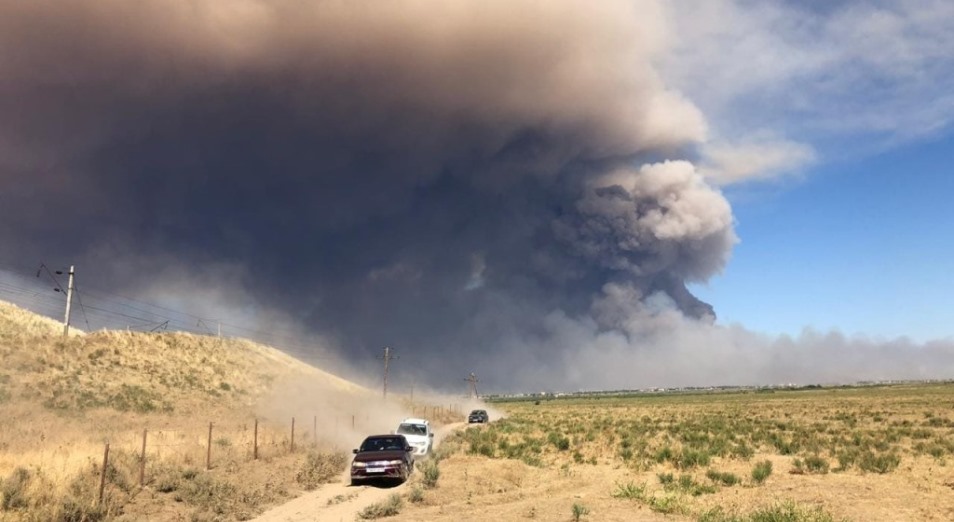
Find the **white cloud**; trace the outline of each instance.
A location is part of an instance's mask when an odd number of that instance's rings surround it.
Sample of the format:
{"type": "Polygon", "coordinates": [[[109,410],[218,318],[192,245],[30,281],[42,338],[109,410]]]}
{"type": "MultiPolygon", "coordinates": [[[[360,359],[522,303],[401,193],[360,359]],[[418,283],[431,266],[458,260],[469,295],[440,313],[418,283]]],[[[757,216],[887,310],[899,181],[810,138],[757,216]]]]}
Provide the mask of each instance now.
{"type": "Polygon", "coordinates": [[[756,179],[765,179],[788,173],[796,172],[814,161],[816,156],[813,148],[806,144],[783,139],[754,139],[744,142],[714,142],[706,144],[702,149],[703,163],[699,170],[706,178],[717,184],[726,185],[756,179]]]}
{"type": "Polygon", "coordinates": [[[669,4],[669,22],[673,29],[672,51],[663,57],[659,65],[666,83],[691,98],[708,118],[713,139],[719,142],[706,147],[709,162],[728,164],[719,182],[732,182],[796,169],[812,158],[807,148],[797,146],[797,141],[816,148],[822,156],[874,151],[946,132],[954,120],[954,2],[943,0],[920,0],[892,3],[871,0],[806,7],[803,3],[782,1],[751,3],[740,0],[678,1],[669,4]],[[781,141],[767,144],[752,139],[751,129],[773,129],[781,141]],[[753,172],[759,161],[766,162],[768,174],[753,172]],[[786,159],[794,160],[788,169],[778,162],[786,159]],[[761,148],[766,158],[757,158],[756,150],[761,148]]]}

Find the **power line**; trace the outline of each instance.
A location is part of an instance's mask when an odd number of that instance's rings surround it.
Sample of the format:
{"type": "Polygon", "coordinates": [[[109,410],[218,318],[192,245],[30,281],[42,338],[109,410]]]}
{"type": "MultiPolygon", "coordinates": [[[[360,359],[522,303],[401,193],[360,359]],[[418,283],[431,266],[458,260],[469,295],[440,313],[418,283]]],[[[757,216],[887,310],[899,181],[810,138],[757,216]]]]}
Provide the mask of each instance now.
{"type": "MultiPolygon", "coordinates": [[[[314,352],[315,344],[307,339],[293,335],[285,331],[263,330],[201,316],[187,311],[180,310],[101,290],[82,290],[74,283],[72,289],[76,296],[88,331],[93,331],[94,327],[105,329],[131,328],[156,330],[158,325],[163,326],[163,330],[173,330],[203,335],[216,335],[209,324],[218,324],[218,335],[229,332],[255,342],[273,346],[287,353],[307,359],[330,359],[329,355],[319,355],[314,352]]],[[[0,295],[7,295],[11,301],[48,317],[56,317],[55,307],[62,306],[62,300],[46,293],[47,289],[33,282],[36,278],[24,276],[20,269],[12,270],[5,264],[0,264],[0,295]]],[[[48,266],[42,263],[37,271],[41,275],[45,272],[56,286],[55,290],[68,294],[48,266]]]]}

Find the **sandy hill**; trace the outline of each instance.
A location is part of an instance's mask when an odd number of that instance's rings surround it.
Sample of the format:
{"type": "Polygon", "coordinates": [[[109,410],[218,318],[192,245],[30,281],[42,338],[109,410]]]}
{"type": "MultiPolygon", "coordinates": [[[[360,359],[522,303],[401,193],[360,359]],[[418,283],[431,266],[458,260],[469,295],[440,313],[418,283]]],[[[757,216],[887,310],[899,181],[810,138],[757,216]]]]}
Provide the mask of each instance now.
{"type": "Polygon", "coordinates": [[[276,349],[240,339],[226,339],[182,333],[149,333],[118,331],[102,331],[63,337],[60,323],[0,301],[0,357],[5,362],[0,371],[0,398],[35,401],[50,409],[75,411],[96,408],[109,408],[123,412],[188,411],[208,405],[225,406],[251,405],[273,389],[275,384],[300,377],[340,392],[361,394],[367,392],[364,388],[293,358],[276,349]]]}

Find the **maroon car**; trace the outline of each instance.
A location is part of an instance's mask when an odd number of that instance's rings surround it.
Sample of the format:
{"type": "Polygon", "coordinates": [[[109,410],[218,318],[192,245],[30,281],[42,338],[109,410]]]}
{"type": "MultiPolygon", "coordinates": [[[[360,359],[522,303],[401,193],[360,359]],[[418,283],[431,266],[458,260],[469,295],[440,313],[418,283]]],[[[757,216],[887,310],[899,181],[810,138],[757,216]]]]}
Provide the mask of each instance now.
{"type": "Polygon", "coordinates": [[[352,450],[355,455],[351,468],[351,484],[356,485],[365,480],[378,479],[389,479],[404,482],[413,470],[414,461],[413,456],[413,448],[403,435],[396,434],[390,435],[376,435],[367,437],[358,449],[352,450]]]}

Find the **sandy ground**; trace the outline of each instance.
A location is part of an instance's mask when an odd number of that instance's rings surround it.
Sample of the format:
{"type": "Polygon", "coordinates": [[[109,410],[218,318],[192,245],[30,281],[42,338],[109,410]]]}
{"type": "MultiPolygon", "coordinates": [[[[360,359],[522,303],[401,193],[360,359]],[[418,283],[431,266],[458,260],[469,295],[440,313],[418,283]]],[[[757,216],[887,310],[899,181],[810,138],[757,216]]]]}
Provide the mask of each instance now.
{"type": "MultiPolygon", "coordinates": [[[[325,522],[354,521],[361,510],[370,505],[385,499],[393,493],[403,493],[406,488],[405,484],[393,486],[381,485],[350,486],[350,473],[345,471],[338,482],[325,485],[313,492],[307,493],[282,505],[272,508],[253,520],[257,522],[303,522],[320,521],[325,522]]],[[[440,427],[435,432],[435,449],[446,435],[466,425],[465,423],[455,423],[440,427]]]]}

